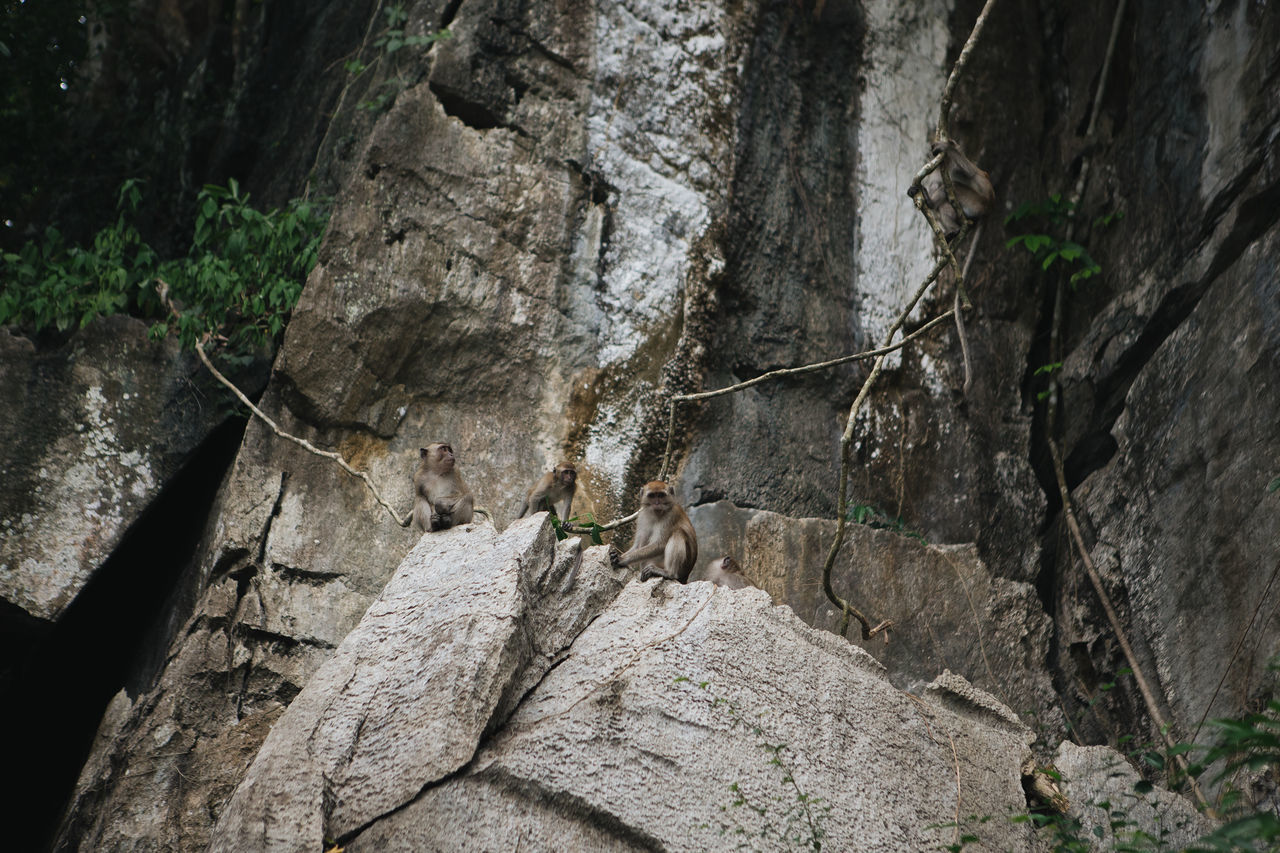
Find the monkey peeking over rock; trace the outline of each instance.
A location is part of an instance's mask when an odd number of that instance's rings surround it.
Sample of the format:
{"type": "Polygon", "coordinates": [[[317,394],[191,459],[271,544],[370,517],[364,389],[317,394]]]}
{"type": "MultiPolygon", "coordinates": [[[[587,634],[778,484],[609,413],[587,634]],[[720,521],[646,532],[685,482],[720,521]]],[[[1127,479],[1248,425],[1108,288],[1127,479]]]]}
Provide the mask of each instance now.
{"type": "Polygon", "coordinates": [[[577,469],[568,461],[560,461],[551,472],[543,475],[529,492],[517,517],[523,518],[542,511],[554,511],[559,518],[563,520],[570,518],[571,507],[576,488],[577,469]]]}
{"type": "Polygon", "coordinates": [[[614,548],[609,554],[617,565],[624,566],[641,565],[641,581],[657,575],[686,584],[697,558],[697,542],[694,528],[684,510],[675,500],[671,489],[664,481],[651,481],[642,488],[641,507],[636,524],[636,534],[631,549],[619,556],[614,548]]]}
{"type": "Polygon", "coordinates": [[[425,532],[432,532],[447,529],[456,525],[469,523],[473,520],[474,496],[463,482],[455,469],[455,456],[450,444],[437,442],[420,449],[420,462],[413,479],[415,494],[413,521],[416,527],[425,532]]]}
{"type": "Polygon", "coordinates": [[[757,588],[755,584],[741,574],[741,567],[732,556],[726,556],[711,563],[705,571],[702,580],[708,581],[716,585],[735,590],[746,588],[757,588]]]}

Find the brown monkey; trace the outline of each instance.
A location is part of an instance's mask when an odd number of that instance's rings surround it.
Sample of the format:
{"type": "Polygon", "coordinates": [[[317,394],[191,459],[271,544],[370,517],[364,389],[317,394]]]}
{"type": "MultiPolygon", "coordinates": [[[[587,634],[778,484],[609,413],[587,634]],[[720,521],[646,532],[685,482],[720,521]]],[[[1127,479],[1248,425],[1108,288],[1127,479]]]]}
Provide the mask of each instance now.
{"type": "Polygon", "coordinates": [[[570,517],[571,507],[576,488],[577,469],[568,461],[560,461],[551,472],[543,475],[528,494],[520,511],[519,517],[526,517],[541,511],[553,510],[562,521],[570,517]]]}
{"type": "Polygon", "coordinates": [[[473,520],[474,497],[455,470],[455,457],[450,445],[445,443],[434,443],[420,450],[420,463],[414,476],[415,500],[413,519],[416,526],[427,532],[447,529],[457,524],[466,524],[473,520]]]}
{"type": "Polygon", "coordinates": [[[643,486],[640,510],[632,548],[616,559],[621,566],[642,565],[641,579],[659,575],[685,584],[697,558],[697,544],[695,531],[684,509],[675,502],[671,489],[663,481],[652,481],[643,486]]]}
{"type": "Polygon", "coordinates": [[[703,580],[709,581],[716,585],[732,589],[754,588],[755,585],[741,574],[741,566],[730,556],[726,556],[709,565],[705,572],[703,580]]]}
{"type": "Polygon", "coordinates": [[[925,177],[922,184],[929,207],[937,212],[944,232],[949,239],[959,232],[963,223],[948,199],[941,169],[946,169],[950,175],[956,197],[963,210],[963,215],[970,219],[978,219],[988,211],[994,202],[994,190],[987,173],[978,167],[964,155],[953,139],[936,141],[932,147],[933,155],[946,152],[946,157],[938,168],[925,177]]]}

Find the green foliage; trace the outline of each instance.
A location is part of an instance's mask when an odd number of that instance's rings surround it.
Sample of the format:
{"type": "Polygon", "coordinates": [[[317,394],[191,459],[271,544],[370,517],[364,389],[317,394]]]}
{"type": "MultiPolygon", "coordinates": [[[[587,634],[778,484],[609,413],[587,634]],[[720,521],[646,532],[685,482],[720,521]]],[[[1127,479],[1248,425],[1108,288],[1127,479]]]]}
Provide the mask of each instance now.
{"type": "Polygon", "coordinates": [[[928,544],[922,534],[908,527],[901,516],[891,517],[884,511],[871,504],[857,504],[849,508],[846,518],[850,521],[877,529],[885,529],[917,540],[922,544],[928,544]]]}
{"type": "Polygon", "coordinates": [[[1278,477],[1269,484],[1268,489],[1267,489],[1269,493],[1273,493],[1280,490],[1280,477],[1278,477]]]}
{"type": "Polygon", "coordinates": [[[328,214],[321,207],[298,199],[267,213],[254,210],[234,179],[227,187],[205,186],[198,196],[192,243],[188,256],[163,262],[141,237],[132,220],[142,200],[140,183],[129,179],[119,190],[116,221],[98,232],[89,247],[69,246],[55,227],[47,228],[42,241],[28,241],[19,252],[0,255],[0,324],[23,324],[38,330],[83,327],[94,318],[123,312],[156,320],[151,333],[160,338],[168,331],[170,320],[154,288],[158,280],[169,284],[171,296],[184,308],[177,327],[183,345],[189,347],[206,336],[221,335],[231,351],[242,353],[278,338],[316,260],[320,237],[328,214]]]}
{"type": "MultiPolygon", "coordinates": [[[[1063,366],[1063,362],[1054,362],[1037,367],[1032,376],[1048,376],[1058,370],[1063,366]]],[[[1037,400],[1043,400],[1049,396],[1051,392],[1050,390],[1043,390],[1037,393],[1037,400]]]]}
{"type": "Polygon", "coordinates": [[[596,545],[603,545],[601,535],[604,531],[604,527],[598,524],[591,513],[581,516],[576,515],[569,519],[563,521],[558,518],[554,510],[549,510],[550,520],[558,540],[564,540],[570,535],[575,535],[564,529],[565,525],[586,529],[591,542],[596,545]]]}
{"type": "Polygon", "coordinates": [[[432,33],[421,35],[408,34],[405,30],[409,15],[402,4],[394,4],[384,9],[385,25],[381,33],[374,39],[372,46],[378,54],[369,64],[358,58],[349,60],[344,64],[346,71],[357,78],[386,58],[393,67],[387,78],[375,86],[370,97],[358,103],[358,108],[377,113],[387,107],[409,82],[395,54],[406,48],[427,47],[437,41],[450,38],[452,34],[447,28],[432,33]]]}
{"type": "MultiPolygon", "coordinates": [[[[1092,258],[1084,246],[1055,236],[1055,232],[1061,232],[1071,216],[1073,205],[1056,194],[1043,201],[1022,203],[1005,221],[1006,226],[1018,223],[1032,230],[1014,236],[1006,242],[1006,248],[1021,246],[1033,255],[1046,272],[1058,260],[1073,270],[1068,281],[1072,286],[1101,272],[1101,267],[1092,258]]],[[[1123,211],[1116,211],[1094,219],[1094,229],[1106,228],[1123,217],[1123,211]]]]}

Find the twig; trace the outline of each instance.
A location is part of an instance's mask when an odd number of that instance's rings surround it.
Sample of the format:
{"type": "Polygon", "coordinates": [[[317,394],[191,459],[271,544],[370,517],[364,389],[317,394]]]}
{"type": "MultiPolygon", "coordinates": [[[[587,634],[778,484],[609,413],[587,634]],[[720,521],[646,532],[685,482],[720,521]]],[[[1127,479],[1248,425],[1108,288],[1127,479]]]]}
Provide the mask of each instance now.
{"type": "Polygon", "coordinates": [[[561,529],[565,532],[571,534],[588,534],[594,532],[607,532],[634,521],[638,518],[639,510],[631,515],[613,521],[603,525],[597,525],[590,527],[581,527],[566,522],[562,522],[561,529]]]}
{"type": "Polygon", "coordinates": [[[1223,669],[1221,677],[1200,718],[1191,737],[1193,743],[1199,735],[1201,729],[1223,685],[1243,646],[1245,641],[1255,622],[1262,605],[1267,598],[1280,570],[1280,562],[1277,562],[1265,588],[1257,603],[1249,621],[1241,635],[1228,661],[1223,669]]]}
{"type": "Polygon", "coordinates": [[[948,133],[949,115],[955,90],[962,72],[978,40],[990,12],[995,4],[995,0],[987,0],[976,20],[973,28],[954,65],[944,89],[940,107],[936,138],[942,140],[949,138],[948,133]]]}
{"type": "MultiPolygon", "coordinates": [[[[325,131],[316,150],[316,155],[311,169],[308,174],[308,179],[303,195],[304,200],[308,197],[311,189],[311,181],[319,162],[326,141],[341,110],[348,92],[357,76],[348,75],[345,81],[337,102],[326,124],[325,131]]],[[[374,24],[382,7],[382,1],[378,0],[368,23],[360,46],[355,53],[358,58],[363,52],[366,46],[374,24]]]]}
{"type": "MultiPolygon", "coordinates": [[[[953,312],[947,311],[931,320],[893,345],[796,367],[775,369],[739,383],[710,391],[672,396],[670,403],[667,445],[658,479],[665,481],[673,453],[673,442],[676,408],[679,403],[705,400],[734,393],[767,381],[792,376],[801,375],[856,361],[869,359],[897,351],[950,318],[953,312]]],[[[929,281],[933,280],[942,268],[940,264],[931,275],[929,281]]]]}
{"type": "MultiPolygon", "coordinates": [[[[1063,514],[1074,545],[1089,578],[1099,598],[1120,647],[1132,671],[1141,696],[1166,745],[1172,749],[1175,745],[1170,726],[1159,707],[1157,701],[1134,651],[1128,640],[1121,621],[1087,548],[1073,509],[1064,471],[1061,454],[1056,441],[1051,436],[1047,438],[1063,507],[1063,514]]],[[[1188,764],[1182,753],[1173,756],[1180,769],[1187,778],[1194,794],[1204,808],[1211,811],[1210,806],[1195,780],[1188,772],[1188,764]]]]}
{"type": "MultiPolygon", "coordinates": [[[[972,372],[970,354],[963,316],[962,296],[964,292],[958,284],[953,304],[953,309],[958,338],[961,346],[964,375],[962,387],[962,394],[967,397],[972,383],[972,372]]],[[[961,277],[962,281],[966,279],[982,232],[982,224],[980,220],[976,227],[965,262],[961,277]]]]}
{"type": "MultiPolygon", "coordinates": [[[[384,507],[400,527],[408,527],[412,519],[411,513],[402,517],[383,498],[367,472],[356,470],[338,453],[319,449],[306,440],[283,431],[273,420],[260,409],[233,383],[213,365],[203,346],[210,336],[206,333],[205,338],[195,342],[196,352],[203,364],[218,381],[225,386],[278,436],[299,445],[313,454],[333,460],[346,472],[364,481],[376,501],[384,507]]],[[[176,319],[181,319],[181,315],[169,297],[169,286],[163,280],[157,279],[157,293],[176,319]]]]}

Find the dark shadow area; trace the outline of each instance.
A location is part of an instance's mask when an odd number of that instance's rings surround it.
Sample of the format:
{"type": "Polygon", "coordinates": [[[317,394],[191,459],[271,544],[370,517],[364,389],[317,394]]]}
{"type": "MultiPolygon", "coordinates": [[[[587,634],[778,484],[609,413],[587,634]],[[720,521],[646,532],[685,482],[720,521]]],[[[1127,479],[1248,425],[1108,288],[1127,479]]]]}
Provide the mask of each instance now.
{"type": "Polygon", "coordinates": [[[10,743],[7,762],[11,776],[20,773],[25,783],[12,786],[8,812],[15,817],[7,826],[7,842],[16,850],[48,850],[108,702],[126,684],[148,634],[195,552],[223,476],[235,457],[245,429],[245,420],[233,417],[213,432],[125,535],[117,549],[98,570],[56,624],[43,630],[25,630],[6,612],[0,615],[0,635],[4,642],[0,690],[5,699],[0,721],[10,743]]]}

